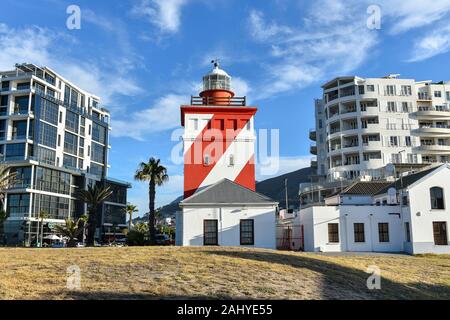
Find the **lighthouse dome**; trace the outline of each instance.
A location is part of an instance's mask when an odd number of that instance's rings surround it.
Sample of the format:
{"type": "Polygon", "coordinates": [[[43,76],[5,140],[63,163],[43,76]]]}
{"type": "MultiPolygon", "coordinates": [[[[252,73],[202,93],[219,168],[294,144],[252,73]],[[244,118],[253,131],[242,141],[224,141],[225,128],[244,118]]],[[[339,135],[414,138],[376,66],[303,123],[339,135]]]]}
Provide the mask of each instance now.
{"type": "Polygon", "coordinates": [[[216,90],[231,90],[231,78],[228,73],[221,69],[217,61],[213,61],[214,67],[210,72],[203,77],[203,91],[216,90]]]}

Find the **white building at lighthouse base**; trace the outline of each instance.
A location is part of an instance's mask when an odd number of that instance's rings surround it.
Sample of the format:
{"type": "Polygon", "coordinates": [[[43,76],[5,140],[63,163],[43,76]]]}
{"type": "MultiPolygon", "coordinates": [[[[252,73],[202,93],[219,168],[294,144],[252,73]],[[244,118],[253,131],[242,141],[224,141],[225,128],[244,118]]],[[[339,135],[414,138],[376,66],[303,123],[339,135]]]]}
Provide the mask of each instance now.
{"type": "Polygon", "coordinates": [[[227,179],[224,179],[199,191],[190,197],[184,200],[180,204],[182,211],[177,214],[176,244],[182,246],[205,246],[209,245],[254,247],[276,249],[276,214],[278,203],[267,197],[244,187],[227,179]]]}

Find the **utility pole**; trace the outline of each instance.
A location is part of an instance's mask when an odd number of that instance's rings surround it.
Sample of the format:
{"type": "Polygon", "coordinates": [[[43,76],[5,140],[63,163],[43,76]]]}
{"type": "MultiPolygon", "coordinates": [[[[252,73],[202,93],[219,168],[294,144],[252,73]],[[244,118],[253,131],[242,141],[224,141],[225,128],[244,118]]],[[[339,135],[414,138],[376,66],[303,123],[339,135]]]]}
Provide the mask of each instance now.
{"type": "MultiPolygon", "coordinates": [[[[286,177],[285,182],[285,192],[286,206],[286,210],[288,210],[289,206],[288,205],[288,180],[286,177]]],[[[285,212],[287,213],[287,211],[285,212]]]]}

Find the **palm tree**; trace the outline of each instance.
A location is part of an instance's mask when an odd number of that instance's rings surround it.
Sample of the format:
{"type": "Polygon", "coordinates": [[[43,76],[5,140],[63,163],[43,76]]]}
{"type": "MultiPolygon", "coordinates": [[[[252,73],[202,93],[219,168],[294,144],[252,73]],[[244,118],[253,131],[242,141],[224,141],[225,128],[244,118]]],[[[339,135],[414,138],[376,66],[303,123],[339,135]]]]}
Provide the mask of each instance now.
{"type": "Polygon", "coordinates": [[[132,227],[132,223],[133,213],[138,212],[138,210],[137,206],[130,203],[128,203],[125,209],[126,212],[129,216],[129,229],[130,231],[132,227]]]}
{"type": "Polygon", "coordinates": [[[69,238],[68,245],[68,247],[75,247],[77,238],[82,232],[82,228],[80,228],[79,223],[81,222],[81,218],[76,221],[72,220],[73,219],[68,219],[65,221],[65,225],[56,225],[55,228],[57,232],[57,233],[61,234],[61,236],[69,238]]]}
{"type": "Polygon", "coordinates": [[[8,217],[7,213],[2,209],[0,209],[0,244],[4,244],[4,227],[3,229],[4,223],[8,217]]]}
{"type": "Polygon", "coordinates": [[[155,200],[156,186],[160,186],[168,180],[167,170],[164,166],[160,165],[160,159],[156,159],[151,157],[148,163],[143,162],[139,164],[139,168],[137,170],[135,174],[135,180],[142,181],[149,181],[149,236],[150,244],[153,245],[155,244],[155,200]]]}
{"type": "Polygon", "coordinates": [[[16,172],[10,172],[10,167],[6,165],[2,164],[0,164],[0,202],[3,208],[4,202],[4,196],[5,190],[7,190],[12,184],[16,183],[16,172]]]}
{"type": "Polygon", "coordinates": [[[40,231],[40,245],[42,248],[43,244],[43,240],[44,226],[44,220],[49,218],[49,214],[46,211],[42,210],[39,214],[39,218],[41,226],[40,231]]]}
{"type": "Polygon", "coordinates": [[[78,220],[79,223],[82,223],[82,242],[84,243],[85,236],[86,226],[88,222],[88,215],[85,214],[81,216],[78,220]]]}
{"type": "Polygon", "coordinates": [[[96,184],[89,184],[87,190],[79,190],[76,195],[77,199],[87,204],[88,208],[88,227],[87,246],[94,246],[95,232],[97,225],[97,218],[98,208],[102,202],[106,200],[112,193],[109,187],[101,187],[96,184]]]}

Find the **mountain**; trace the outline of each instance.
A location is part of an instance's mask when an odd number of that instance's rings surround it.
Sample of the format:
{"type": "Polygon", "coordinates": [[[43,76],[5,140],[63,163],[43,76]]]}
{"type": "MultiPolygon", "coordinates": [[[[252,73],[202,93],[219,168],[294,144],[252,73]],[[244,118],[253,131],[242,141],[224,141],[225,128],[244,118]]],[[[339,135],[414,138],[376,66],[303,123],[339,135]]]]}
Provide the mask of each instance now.
{"type": "Polygon", "coordinates": [[[288,201],[290,207],[299,208],[299,198],[298,194],[299,190],[299,183],[310,182],[309,176],[313,173],[312,169],[309,167],[295,171],[272,178],[256,183],[256,191],[269,197],[279,202],[279,207],[284,209],[286,205],[285,194],[285,179],[288,179],[288,201]]]}
{"type": "MultiPolygon", "coordinates": [[[[269,197],[279,202],[280,208],[285,208],[285,179],[288,179],[288,196],[289,206],[292,207],[298,208],[299,202],[298,192],[300,183],[310,182],[309,176],[313,173],[312,168],[308,167],[299,170],[261,181],[256,183],[256,191],[269,197]]],[[[178,203],[183,199],[182,195],[171,203],[160,208],[162,216],[169,216],[174,215],[175,212],[180,210],[178,203]]],[[[147,221],[147,214],[142,217],[133,218],[133,223],[147,221]]]]}

